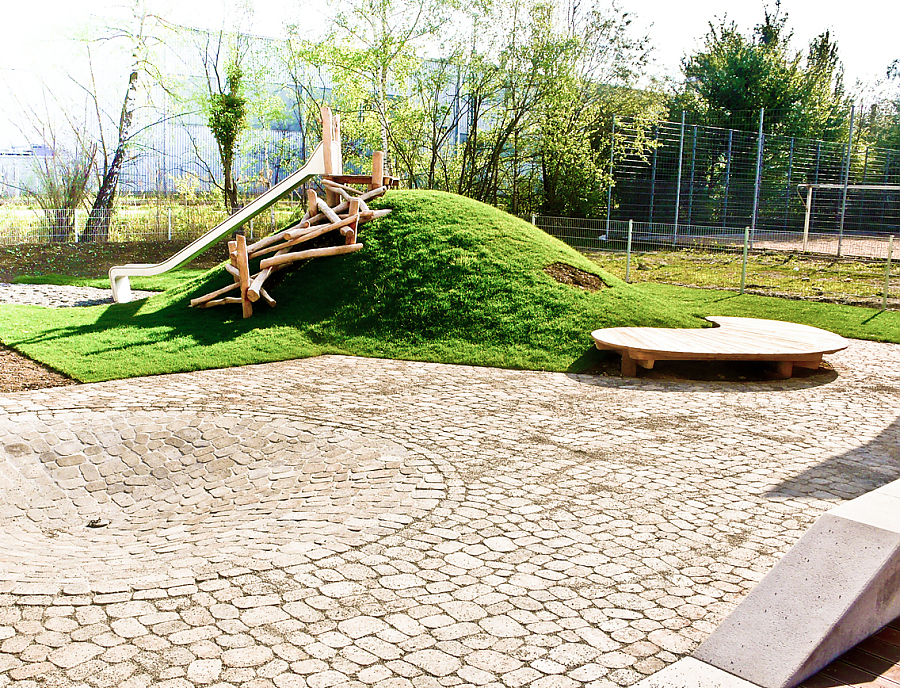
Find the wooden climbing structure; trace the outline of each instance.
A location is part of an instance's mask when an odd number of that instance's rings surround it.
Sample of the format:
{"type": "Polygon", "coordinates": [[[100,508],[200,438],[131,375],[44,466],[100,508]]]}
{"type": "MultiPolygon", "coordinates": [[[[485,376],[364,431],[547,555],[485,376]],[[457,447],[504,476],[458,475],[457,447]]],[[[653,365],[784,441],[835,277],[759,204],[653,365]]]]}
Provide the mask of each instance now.
{"type": "Polygon", "coordinates": [[[374,152],[371,175],[344,175],[340,158],[336,160],[334,151],[340,151],[340,119],[324,106],[322,112],[324,171],[321,180],[326,196],[321,198],[314,189],[307,189],[307,210],[300,220],[280,232],[250,244],[241,233],[229,242],[229,262],[225,267],[235,280],[232,284],[190,301],[191,307],[206,308],[222,305],[241,305],[244,319],[253,315],[253,304],[261,300],[274,307],[275,301],[265,289],[265,283],[272,275],[311,259],[352,253],[364,247],[358,237],[361,226],[391,211],[369,209],[368,202],[384,194],[388,189],[397,185],[397,180],[384,175],[384,152],[374,152]],[[251,272],[251,264],[258,266],[251,272]],[[366,189],[354,188],[361,185],[366,189]]]}

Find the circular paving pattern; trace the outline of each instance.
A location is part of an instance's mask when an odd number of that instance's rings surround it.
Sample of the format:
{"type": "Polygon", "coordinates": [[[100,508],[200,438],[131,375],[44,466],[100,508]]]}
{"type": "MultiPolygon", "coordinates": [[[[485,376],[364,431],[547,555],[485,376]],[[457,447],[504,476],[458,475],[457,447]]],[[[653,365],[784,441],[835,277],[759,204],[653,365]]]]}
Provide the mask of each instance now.
{"type": "Polygon", "coordinates": [[[772,382],[705,382],[568,375],[333,356],[248,367],[144,378],[0,396],[0,687],[229,688],[613,688],[630,685],[692,651],[819,516],[834,505],[900,477],[900,346],[854,341],[848,350],[828,357],[833,374],[772,382]]]}
{"type": "Polygon", "coordinates": [[[322,545],[356,547],[405,526],[429,511],[445,494],[442,476],[430,462],[389,441],[369,434],[333,428],[290,416],[257,414],[245,419],[219,414],[190,415],[170,412],[145,418],[89,411],[78,415],[78,421],[14,422],[0,426],[0,446],[10,478],[0,483],[0,500],[4,505],[0,527],[0,574],[65,583],[81,580],[130,581],[165,580],[176,570],[182,576],[229,566],[267,562],[289,564],[292,555],[314,551],[322,545]]]}

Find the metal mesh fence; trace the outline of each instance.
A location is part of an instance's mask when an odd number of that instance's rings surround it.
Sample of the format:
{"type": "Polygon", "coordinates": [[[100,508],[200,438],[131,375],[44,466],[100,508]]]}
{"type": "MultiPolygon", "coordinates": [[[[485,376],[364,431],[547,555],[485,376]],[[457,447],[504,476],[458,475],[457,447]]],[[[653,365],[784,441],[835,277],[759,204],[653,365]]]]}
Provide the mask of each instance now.
{"type": "MultiPolygon", "coordinates": [[[[86,210],[57,209],[45,210],[7,204],[0,206],[0,245],[11,245],[27,243],[71,243],[93,239],[112,242],[163,241],[190,241],[197,238],[227,218],[220,205],[158,205],[150,203],[126,204],[96,219],[89,226],[90,212],[86,210]]],[[[244,229],[249,238],[266,236],[285,224],[298,206],[298,202],[282,201],[247,224],[244,229]]]]}
{"type": "Polygon", "coordinates": [[[742,291],[766,295],[795,297],[893,309],[900,308],[900,242],[891,236],[855,234],[843,237],[842,257],[838,257],[838,236],[832,233],[758,229],[754,231],[705,225],[679,225],[659,223],[594,220],[556,217],[532,216],[533,224],[573,247],[590,255],[593,260],[614,274],[631,282],[654,282],[742,291]]]}
{"type": "Polygon", "coordinates": [[[612,171],[615,181],[609,219],[694,226],[731,227],[789,231],[801,231],[807,219],[807,185],[831,184],[832,188],[816,188],[811,201],[808,224],[811,232],[858,234],[900,234],[900,151],[871,147],[855,139],[848,159],[846,142],[830,142],[761,133],[748,126],[746,130],[662,121],[648,125],[630,118],[617,119],[617,145],[621,151],[634,151],[618,159],[612,171]],[[844,181],[849,185],[844,203],[844,181]]]}

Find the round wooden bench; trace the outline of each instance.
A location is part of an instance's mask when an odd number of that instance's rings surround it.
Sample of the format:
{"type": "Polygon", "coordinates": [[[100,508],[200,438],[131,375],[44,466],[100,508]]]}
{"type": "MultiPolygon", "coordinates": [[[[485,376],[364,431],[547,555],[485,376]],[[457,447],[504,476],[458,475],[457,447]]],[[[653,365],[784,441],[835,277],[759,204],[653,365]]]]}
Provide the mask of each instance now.
{"type": "Polygon", "coordinates": [[[657,360],[704,360],[773,361],[777,363],[779,378],[790,378],[794,366],[815,369],[819,367],[823,355],[839,351],[850,345],[846,339],[828,331],[805,325],[779,321],[749,318],[716,316],[706,318],[718,326],[714,328],[692,329],[625,327],[600,329],[591,333],[597,349],[618,351],[622,356],[622,376],[636,376],[637,365],[650,370],[657,360]]]}

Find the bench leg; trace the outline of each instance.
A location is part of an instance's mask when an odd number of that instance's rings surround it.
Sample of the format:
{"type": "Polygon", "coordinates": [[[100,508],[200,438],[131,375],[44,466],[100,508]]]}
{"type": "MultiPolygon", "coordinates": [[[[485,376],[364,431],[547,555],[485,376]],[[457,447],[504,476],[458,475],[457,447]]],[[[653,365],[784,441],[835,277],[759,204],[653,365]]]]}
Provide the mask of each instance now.
{"type": "Polygon", "coordinates": [[[821,354],[817,356],[806,360],[798,361],[794,361],[794,366],[799,367],[811,369],[815,370],[819,368],[821,363],[822,358],[821,354]]]}
{"type": "Polygon", "coordinates": [[[636,364],[641,367],[648,370],[653,368],[655,362],[654,359],[634,359],[636,364]]]}
{"type": "Polygon", "coordinates": [[[792,376],[793,368],[794,363],[790,361],[779,361],[776,363],[777,369],[777,377],[780,379],[787,379],[792,376]]]}
{"type": "Polygon", "coordinates": [[[635,377],[637,373],[637,366],[636,361],[629,356],[627,352],[623,351],[622,354],[621,373],[623,377],[635,377]]]}

